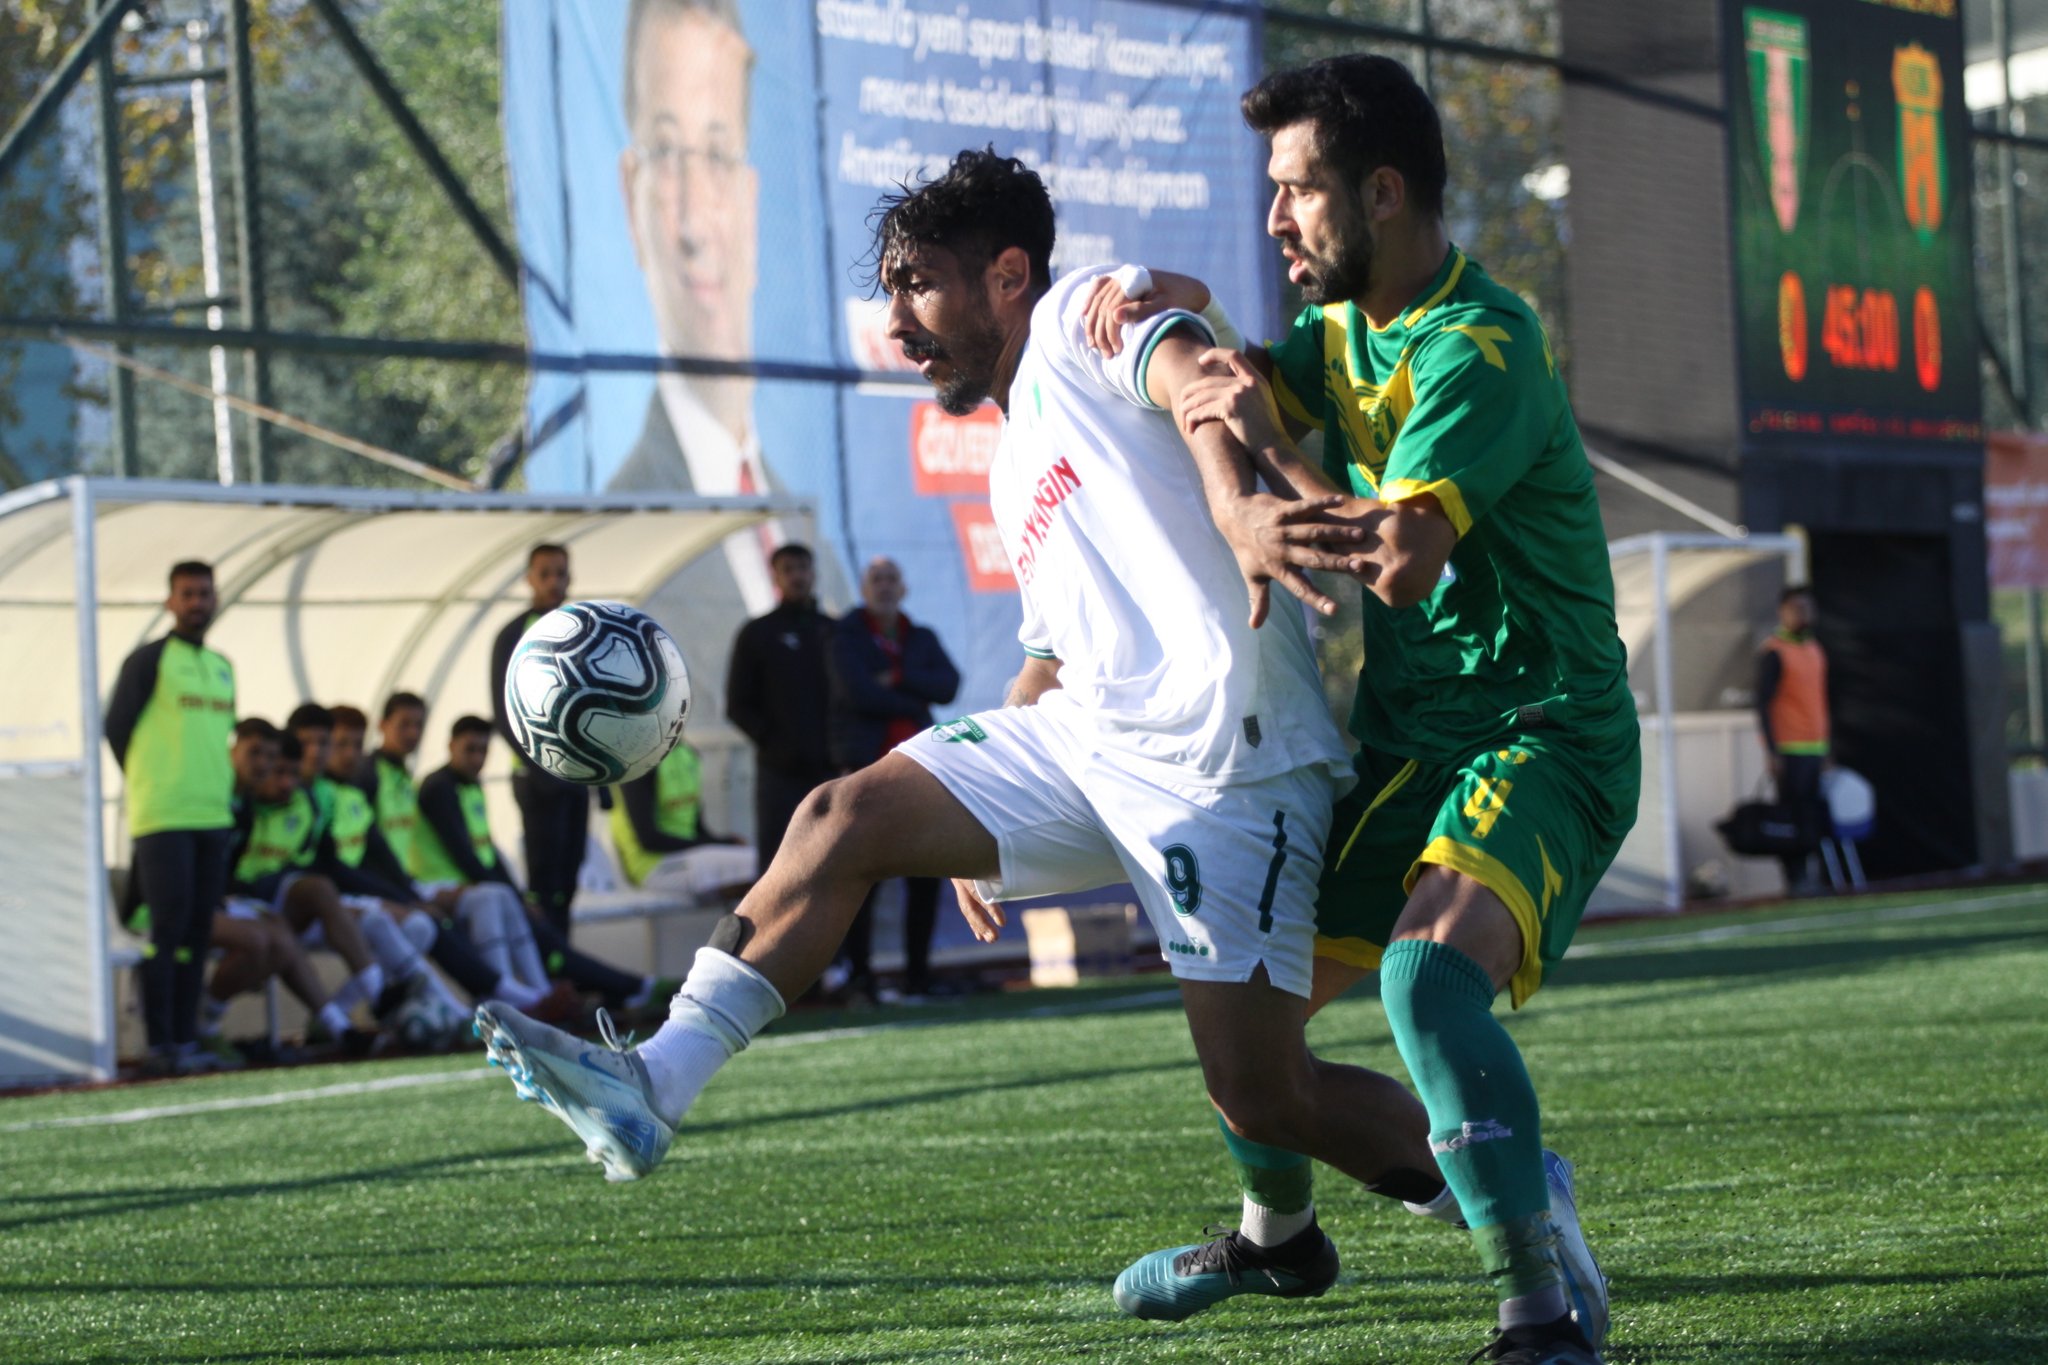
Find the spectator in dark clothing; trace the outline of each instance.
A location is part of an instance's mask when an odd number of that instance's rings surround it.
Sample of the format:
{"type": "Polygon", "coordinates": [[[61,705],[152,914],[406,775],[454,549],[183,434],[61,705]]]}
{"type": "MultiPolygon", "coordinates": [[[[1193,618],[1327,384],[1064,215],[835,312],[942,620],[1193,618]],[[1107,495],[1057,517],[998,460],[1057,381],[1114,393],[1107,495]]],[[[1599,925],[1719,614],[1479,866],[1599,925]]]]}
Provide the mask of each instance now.
{"type": "MultiPolygon", "coordinates": [[[[1779,801],[1797,821],[1811,848],[1832,831],[1832,822],[1822,790],[1830,733],[1825,653],[1812,633],[1816,612],[1811,590],[1797,586],[1787,587],[1780,600],[1778,630],[1765,640],[1759,652],[1756,703],[1763,741],[1779,801]]],[[[1797,893],[1807,887],[1811,857],[1810,850],[1781,856],[1788,891],[1797,893]]]]}
{"type": "Polygon", "coordinates": [[[736,637],[729,665],[727,694],[728,718],[751,740],[756,749],[755,840],[761,873],[770,865],[797,807],[814,788],[839,774],[830,753],[828,653],[833,622],[819,610],[814,596],[815,568],[812,552],[801,544],[783,544],[771,557],[771,573],[781,602],[773,611],[747,622],[736,637]]]}
{"type": "MultiPolygon", "coordinates": [[[[899,565],[884,556],[868,563],[861,579],[863,604],[849,612],[835,625],[832,636],[830,737],[834,762],[841,773],[866,767],[934,722],[930,707],[950,703],[957,693],[961,677],[932,630],[913,623],[900,607],[907,591],[899,565]]],[[[902,989],[906,998],[922,998],[928,990],[930,943],[936,920],[939,884],[935,878],[907,878],[904,925],[906,968],[902,989]]],[[[875,894],[872,890],[848,933],[842,953],[850,992],[875,995],[871,965],[872,922],[875,894]]]]}
{"type": "Polygon", "coordinates": [[[197,1030],[213,915],[222,905],[227,887],[234,779],[229,757],[236,703],[234,672],[227,659],[203,645],[218,605],[211,566],[191,560],[172,567],[164,609],[174,624],[167,635],[137,649],[125,660],[103,715],[104,734],[123,775],[128,830],[132,840],[131,872],[140,902],[148,907],[147,946],[139,972],[151,1070],[169,1074],[200,1067],[197,1030]]]}
{"type": "Polygon", "coordinates": [[[531,599],[527,609],[507,623],[494,641],[491,659],[491,693],[495,731],[507,742],[514,767],[512,786],[522,819],[528,881],[537,907],[562,938],[570,936],[572,904],[588,840],[589,789],[548,774],[525,761],[514,738],[504,706],[504,688],[511,657],[523,635],[538,619],[566,602],[570,583],[569,554],[562,545],[540,544],[530,551],[526,580],[531,599]]]}

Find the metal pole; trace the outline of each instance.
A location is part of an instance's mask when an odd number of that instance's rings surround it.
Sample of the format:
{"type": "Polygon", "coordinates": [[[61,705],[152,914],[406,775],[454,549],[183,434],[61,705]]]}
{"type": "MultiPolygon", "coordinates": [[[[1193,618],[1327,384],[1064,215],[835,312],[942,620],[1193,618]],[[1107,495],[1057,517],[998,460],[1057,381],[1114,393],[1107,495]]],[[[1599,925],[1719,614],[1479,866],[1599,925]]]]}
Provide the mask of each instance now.
{"type": "Polygon", "coordinates": [[[92,1055],[95,1079],[112,1079],[116,1062],[116,1025],[108,939],[108,885],[105,860],[101,745],[103,737],[99,693],[95,513],[91,482],[77,477],[71,487],[80,719],[81,777],[84,831],[86,936],[92,965],[84,986],[89,1011],[99,1024],[92,1055]]]}
{"type": "MultiPolygon", "coordinates": [[[[2006,310],[2006,344],[2009,363],[2008,383],[2022,424],[2031,424],[2030,382],[2024,286],[2021,277],[2019,213],[2017,201],[2020,189],[2015,150],[2010,142],[2000,142],[1995,151],[2000,189],[1999,225],[2006,310]]],[[[2013,132],[2011,88],[2011,23],[2010,0],[1993,0],[1991,22],[1993,41],[2000,67],[2001,91],[1996,124],[2002,132],[2013,132]]]]}
{"type": "Polygon", "coordinates": [[[2026,589],[2028,625],[2025,650],[2029,747],[2038,754],[2048,745],[2048,724],[2044,724],[2044,672],[2043,649],[2043,610],[2041,589],[2037,586],[2026,589]]]}
{"type": "MultiPolygon", "coordinates": [[[[195,75],[188,88],[192,112],[198,211],[204,291],[209,298],[219,298],[222,288],[214,172],[211,151],[209,94],[206,78],[197,74],[205,69],[205,39],[210,36],[211,23],[196,19],[187,23],[188,63],[195,75]]],[[[231,411],[225,397],[228,390],[226,349],[215,345],[208,350],[218,482],[227,487],[235,482],[231,411]]],[[[205,310],[208,328],[217,331],[225,324],[221,307],[214,303],[205,310]]]]}
{"type": "MultiPolygon", "coordinates": [[[[244,330],[267,331],[267,312],[263,265],[263,242],[259,212],[258,135],[250,41],[251,0],[228,0],[228,66],[236,161],[236,231],[240,289],[240,313],[244,330]]],[[[250,482],[267,482],[270,477],[267,429],[253,415],[246,420],[247,471],[250,482]]],[[[254,403],[271,407],[269,360],[265,351],[252,348],[244,351],[245,391],[254,403]]]]}
{"type": "Polygon", "coordinates": [[[30,104],[0,141],[0,181],[5,181],[16,160],[25,152],[34,135],[59,106],[63,99],[83,76],[86,66],[106,54],[108,34],[134,0],[101,0],[96,4],[93,21],[59,66],[37,91],[30,104]]]}
{"type": "MultiPolygon", "coordinates": [[[[121,108],[111,41],[101,43],[96,55],[95,72],[98,124],[96,172],[99,207],[99,244],[102,267],[102,313],[112,323],[119,326],[128,320],[128,278],[126,244],[126,215],[121,166],[121,108]]],[[[112,366],[108,376],[111,425],[110,446],[112,473],[119,478],[135,474],[137,436],[134,379],[124,367],[112,366]]],[[[127,0],[102,0],[93,33],[111,29],[112,15],[126,8],[127,0]]],[[[4,160],[0,160],[0,176],[4,176],[4,160]]]]}
{"type": "MultiPolygon", "coordinates": [[[[1433,26],[1431,10],[1431,0],[1410,0],[1411,24],[1415,31],[1425,39],[1433,37],[1433,26]]],[[[1416,74],[1418,83],[1424,92],[1434,98],[1433,77],[1433,48],[1426,43],[1419,48],[1419,69],[1416,74]]]]}
{"type": "Polygon", "coordinates": [[[421,125],[400,92],[334,0],[313,0],[346,52],[458,214],[490,255],[502,275],[516,286],[519,280],[519,258],[479,207],[430,134],[421,125]]]}
{"type": "Polygon", "coordinates": [[[1655,603],[1655,631],[1656,706],[1659,719],[1660,781],[1663,832],[1666,849],[1666,906],[1674,911],[1682,907],[1684,879],[1676,767],[1675,710],[1669,591],[1669,548],[1660,534],[1652,544],[1653,588],[1655,603]]]}

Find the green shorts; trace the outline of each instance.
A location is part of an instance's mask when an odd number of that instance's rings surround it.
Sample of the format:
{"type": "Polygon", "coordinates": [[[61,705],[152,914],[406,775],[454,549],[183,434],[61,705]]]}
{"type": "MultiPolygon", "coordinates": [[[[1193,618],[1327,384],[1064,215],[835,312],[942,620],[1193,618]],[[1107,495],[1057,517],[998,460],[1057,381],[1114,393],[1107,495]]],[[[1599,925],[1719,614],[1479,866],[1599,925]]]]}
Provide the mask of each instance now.
{"type": "Polygon", "coordinates": [[[1522,929],[1524,957],[1510,984],[1512,1003],[1517,1008],[1541,985],[1546,965],[1559,962],[1574,935],[1590,894],[1613,861],[1636,817],[1640,782],[1639,736],[1634,728],[1590,742],[1556,732],[1532,731],[1459,764],[1431,765],[1367,749],[1357,755],[1358,786],[1336,806],[1318,892],[1316,953],[1357,967],[1375,969],[1423,865],[1442,865],[1475,879],[1501,899],[1522,929]]]}

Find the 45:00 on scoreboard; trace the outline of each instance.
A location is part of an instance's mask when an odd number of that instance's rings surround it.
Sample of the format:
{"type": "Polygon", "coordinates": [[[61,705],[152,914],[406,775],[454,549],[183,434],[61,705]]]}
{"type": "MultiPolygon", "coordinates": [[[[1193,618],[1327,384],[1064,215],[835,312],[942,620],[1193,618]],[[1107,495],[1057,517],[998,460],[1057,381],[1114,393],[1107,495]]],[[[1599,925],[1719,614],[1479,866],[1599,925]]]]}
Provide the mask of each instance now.
{"type": "MultiPolygon", "coordinates": [[[[1821,306],[1817,349],[1813,344],[1813,322],[1804,283],[1797,271],[1787,270],[1780,277],[1778,291],[1779,350],[1784,376],[1795,384],[1805,380],[1816,349],[1832,370],[1898,372],[1902,362],[1902,331],[1899,301],[1892,290],[1841,284],[1826,285],[1821,306]]],[[[1914,290],[1911,306],[1911,359],[1913,375],[1922,391],[1932,393],[1939,389],[1942,372],[1941,318],[1935,291],[1924,285],[1914,290]]]]}

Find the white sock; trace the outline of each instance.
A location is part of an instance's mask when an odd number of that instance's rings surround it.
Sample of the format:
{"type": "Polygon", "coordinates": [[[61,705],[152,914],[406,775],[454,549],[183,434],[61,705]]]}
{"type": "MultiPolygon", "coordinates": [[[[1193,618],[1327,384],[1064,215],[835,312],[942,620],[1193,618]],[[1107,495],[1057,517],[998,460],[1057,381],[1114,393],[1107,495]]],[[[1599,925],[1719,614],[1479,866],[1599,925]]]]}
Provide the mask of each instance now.
{"type": "Polygon", "coordinates": [[[352,1026],[347,1012],[332,1001],[319,1007],[318,1016],[332,1038],[338,1038],[352,1026]]]}
{"type": "Polygon", "coordinates": [[[492,994],[493,998],[522,1011],[529,1009],[547,997],[548,993],[523,984],[508,973],[500,973],[497,984],[492,994]]]}
{"type": "Polygon", "coordinates": [[[1315,1218],[1313,1203],[1295,1213],[1280,1213],[1255,1202],[1248,1196],[1244,1198],[1240,1232],[1244,1237],[1260,1247],[1273,1247],[1290,1239],[1310,1226],[1315,1218]]]}
{"type": "Polygon", "coordinates": [[[682,1118],[706,1084],[734,1052],[721,1035],[672,1019],[633,1051],[647,1069],[655,1112],[673,1127],[682,1118]]]}
{"type": "Polygon", "coordinates": [[[208,994],[202,998],[199,1016],[196,1022],[196,1033],[200,1039],[212,1039],[220,1034],[223,1020],[229,1004],[208,994]]]}
{"type": "Polygon", "coordinates": [[[761,1028],[784,1013],[786,1006],[780,994],[758,971],[730,954],[707,946],[698,950],[690,974],[671,1003],[669,1019],[654,1036],[634,1050],[649,1074],[656,1112],[671,1125],[679,1120],[714,1074],[733,1055],[744,1048],[761,1028]]]}
{"type": "Polygon", "coordinates": [[[347,981],[335,994],[332,1003],[346,1014],[352,1011],[358,1002],[373,1006],[383,992],[385,981],[383,969],[379,964],[373,962],[347,981]]]}
{"type": "Polygon", "coordinates": [[[500,928],[515,973],[523,983],[546,993],[552,985],[532,932],[523,903],[517,894],[502,885],[491,884],[481,888],[498,908],[500,928]]]}
{"type": "Polygon", "coordinates": [[[421,954],[429,954],[438,935],[438,927],[432,917],[420,910],[408,910],[399,919],[399,928],[416,951],[421,954]]]}
{"type": "Polygon", "coordinates": [[[412,981],[425,971],[425,961],[409,939],[387,912],[380,908],[363,911],[359,917],[359,924],[365,940],[388,979],[400,982],[412,981]]]}
{"type": "Polygon", "coordinates": [[[1404,1201],[1404,1206],[1411,1214],[1432,1218],[1451,1225],[1461,1227],[1465,1226],[1463,1215],[1453,1190],[1447,1183],[1439,1195],[1427,1204],[1420,1204],[1404,1201]]]}

